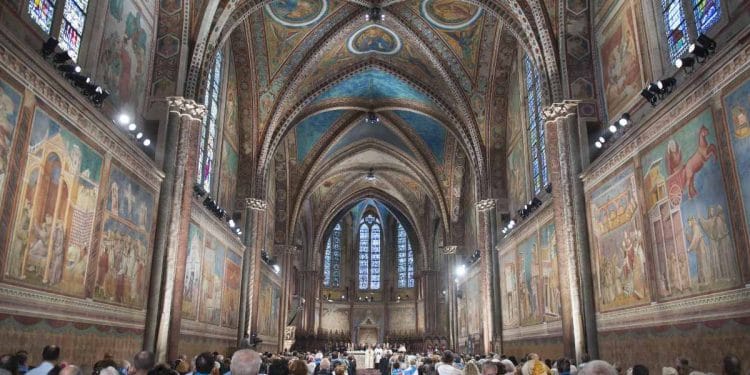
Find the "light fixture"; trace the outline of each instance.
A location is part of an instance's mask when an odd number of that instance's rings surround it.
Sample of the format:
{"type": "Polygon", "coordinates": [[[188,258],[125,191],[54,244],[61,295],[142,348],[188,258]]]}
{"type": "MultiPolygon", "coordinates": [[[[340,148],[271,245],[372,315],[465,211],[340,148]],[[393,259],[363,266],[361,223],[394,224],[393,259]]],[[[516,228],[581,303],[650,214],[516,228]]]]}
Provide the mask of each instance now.
{"type": "Polygon", "coordinates": [[[58,40],[54,38],[50,37],[43,43],[42,50],[41,52],[44,57],[44,58],[48,58],[52,53],[54,53],[56,48],[58,44],[58,40]]]}
{"type": "Polygon", "coordinates": [[[230,219],[228,222],[228,224],[230,228],[234,228],[235,227],[235,223],[233,219],[230,219]]]}
{"type": "Polygon", "coordinates": [[[143,133],[142,132],[138,132],[136,135],[136,139],[140,140],[143,136],[143,133]]]}
{"type": "Polygon", "coordinates": [[[371,111],[367,113],[365,121],[369,124],[374,125],[380,122],[380,119],[377,113],[371,111]]]}
{"type": "Polygon", "coordinates": [[[367,175],[365,177],[366,180],[371,182],[375,180],[376,178],[374,174],[374,169],[371,167],[368,171],[367,175]]]}
{"type": "Polygon", "coordinates": [[[60,71],[64,73],[80,73],[81,71],[81,67],[77,65],[73,64],[61,64],[56,68],[60,71]]]}
{"type": "Polygon", "coordinates": [[[129,115],[125,113],[122,113],[118,115],[117,119],[120,124],[124,126],[131,122],[131,119],[129,115]]]}
{"type": "Polygon", "coordinates": [[[706,34],[701,33],[697,38],[697,42],[701,44],[703,47],[707,49],[710,54],[714,53],[717,46],[717,43],[712,39],[705,35],[706,34]]]}
{"type": "Polygon", "coordinates": [[[377,7],[373,7],[369,9],[365,16],[366,20],[369,21],[377,22],[385,20],[384,19],[384,15],[381,8],[377,7]]]}
{"type": "Polygon", "coordinates": [[[151,140],[147,138],[143,141],[143,145],[147,147],[150,146],[151,142],[151,140]]]}
{"type": "Polygon", "coordinates": [[[466,266],[465,264],[461,264],[457,266],[455,270],[455,274],[460,277],[466,274],[466,266]]]}
{"type": "Polygon", "coordinates": [[[694,71],[695,59],[692,57],[687,56],[683,56],[675,60],[674,65],[679,69],[683,69],[684,67],[685,72],[689,74],[693,72],[694,71]]]}
{"type": "Polygon", "coordinates": [[[345,300],[346,298],[346,296],[342,294],[341,297],[342,300],[345,300]]]}
{"type": "Polygon", "coordinates": [[[134,123],[130,123],[128,126],[128,130],[131,131],[135,131],[137,129],[137,125],[134,123]]]}
{"type": "Polygon", "coordinates": [[[281,268],[278,264],[274,264],[272,267],[275,273],[278,274],[280,273],[281,269],[281,268]]]}
{"type": "Polygon", "coordinates": [[[545,191],[549,194],[551,194],[553,188],[551,183],[548,183],[545,187],[545,191]]]}
{"type": "Polygon", "coordinates": [[[705,61],[709,54],[709,50],[704,47],[696,43],[692,43],[688,48],[688,52],[694,55],[697,61],[697,62],[702,63],[705,61]]]}
{"type": "Polygon", "coordinates": [[[616,133],[618,129],[616,125],[610,125],[608,128],[609,131],[614,134],[615,133],[616,133]]]}
{"type": "Polygon", "coordinates": [[[599,142],[603,144],[607,143],[606,142],[606,139],[604,137],[600,136],[598,139],[599,142]]]}
{"type": "Polygon", "coordinates": [[[72,82],[75,86],[79,88],[83,88],[91,82],[90,78],[85,76],[78,73],[72,72],[74,73],[66,73],[65,76],[68,80],[72,82]]]}
{"type": "Polygon", "coordinates": [[[507,234],[508,230],[507,226],[506,228],[505,226],[502,230],[503,235],[504,234],[507,234]]]}
{"type": "Polygon", "coordinates": [[[656,85],[662,94],[662,95],[666,94],[670,94],[672,91],[677,82],[675,78],[673,77],[668,77],[657,81],[656,85]]]}
{"type": "Polygon", "coordinates": [[[644,88],[641,92],[641,96],[645,98],[652,106],[656,106],[656,104],[658,100],[657,96],[649,90],[644,88]]]}
{"type": "Polygon", "coordinates": [[[53,57],[53,62],[56,64],[62,64],[72,60],[72,59],[67,51],[61,51],[63,52],[56,53],[53,57]]]}
{"type": "Polygon", "coordinates": [[[618,121],[618,124],[623,127],[624,127],[630,124],[631,122],[630,118],[630,114],[626,112],[625,114],[624,112],[618,121]]]}
{"type": "Polygon", "coordinates": [[[516,223],[516,221],[512,219],[511,219],[508,224],[509,229],[511,229],[515,227],[516,223]]]}
{"type": "Polygon", "coordinates": [[[110,94],[108,90],[101,88],[101,90],[97,90],[94,95],[92,95],[91,99],[95,106],[100,108],[104,101],[110,94]]]}
{"type": "Polygon", "coordinates": [[[594,144],[594,145],[597,149],[601,149],[603,146],[603,145],[600,141],[596,141],[594,144]]]}

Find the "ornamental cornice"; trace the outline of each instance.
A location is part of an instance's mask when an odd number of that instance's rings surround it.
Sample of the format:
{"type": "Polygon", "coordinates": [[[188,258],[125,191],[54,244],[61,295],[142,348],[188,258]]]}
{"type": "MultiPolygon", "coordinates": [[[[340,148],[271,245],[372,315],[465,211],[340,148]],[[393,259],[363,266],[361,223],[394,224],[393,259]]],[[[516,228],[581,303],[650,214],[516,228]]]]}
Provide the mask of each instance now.
{"type": "Polygon", "coordinates": [[[676,127],[684,124],[685,120],[699,108],[704,108],[705,103],[747,70],[750,63],[750,43],[743,43],[737,41],[743,36],[739,35],[718,51],[719,55],[712,58],[712,62],[706,71],[693,73],[693,76],[702,77],[691,81],[683,88],[657,107],[656,112],[645,116],[649,119],[643,121],[631,134],[617,143],[591,164],[587,170],[582,173],[582,179],[584,183],[584,189],[588,191],[605,179],[611,172],[632,161],[634,156],[663,135],[672,131],[676,127]]]}
{"type": "Polygon", "coordinates": [[[577,113],[577,107],[580,102],[579,100],[564,100],[563,102],[557,103],[553,103],[547,107],[543,108],[544,116],[545,121],[549,122],[557,120],[557,119],[573,115],[577,113]]]}
{"type": "Polygon", "coordinates": [[[186,335],[190,335],[198,337],[213,338],[217,339],[232,340],[236,340],[236,327],[232,327],[218,326],[213,324],[205,323],[193,320],[183,319],[180,328],[180,334],[186,335]]]}
{"type": "MultiPolygon", "coordinates": [[[[546,322],[529,326],[513,327],[503,327],[502,333],[504,340],[540,338],[554,336],[560,336],[562,333],[562,324],[560,320],[551,322],[546,322]]],[[[516,325],[519,322],[515,322],[516,325]]]]}
{"type": "Polygon", "coordinates": [[[65,119],[65,126],[78,129],[103,150],[115,157],[126,169],[158,194],[164,174],[146,154],[119,129],[113,129],[112,121],[74,90],[70,84],[57,74],[51,74],[53,68],[39,56],[30,54],[27,48],[19,48],[20,42],[0,29],[0,69],[4,69],[16,80],[20,82],[40,100],[49,106],[52,111],[65,119]]]}
{"type": "Polygon", "coordinates": [[[206,230],[216,238],[220,238],[222,242],[238,252],[240,255],[244,253],[245,247],[241,240],[229,227],[228,224],[211,213],[204,207],[200,201],[193,199],[192,201],[190,213],[192,220],[200,224],[202,229],[206,230]]]}
{"type": "Polygon", "coordinates": [[[145,319],[145,310],[138,310],[94,301],[90,299],[77,298],[23,287],[5,284],[0,284],[0,313],[15,315],[35,316],[42,318],[80,322],[83,323],[122,327],[142,330],[145,319]]]}
{"type": "Polygon", "coordinates": [[[654,302],[650,305],[622,310],[600,313],[596,313],[597,325],[601,331],[629,329],[638,327],[696,322],[744,317],[750,309],[750,287],[738,289],[706,295],[686,298],[674,301],[662,302],[654,302]]]}
{"type": "Polygon", "coordinates": [[[261,211],[265,211],[268,207],[268,203],[264,200],[253,198],[246,198],[245,201],[245,207],[251,210],[261,211]]]}
{"type": "Polygon", "coordinates": [[[206,111],[205,106],[196,102],[192,99],[188,99],[180,96],[173,96],[169,97],[166,97],[167,104],[170,112],[174,112],[181,116],[187,116],[192,119],[196,120],[203,121],[206,111]]]}
{"type": "Polygon", "coordinates": [[[478,202],[477,202],[475,206],[478,212],[483,212],[494,209],[496,207],[497,201],[496,199],[485,199],[478,202]]]}

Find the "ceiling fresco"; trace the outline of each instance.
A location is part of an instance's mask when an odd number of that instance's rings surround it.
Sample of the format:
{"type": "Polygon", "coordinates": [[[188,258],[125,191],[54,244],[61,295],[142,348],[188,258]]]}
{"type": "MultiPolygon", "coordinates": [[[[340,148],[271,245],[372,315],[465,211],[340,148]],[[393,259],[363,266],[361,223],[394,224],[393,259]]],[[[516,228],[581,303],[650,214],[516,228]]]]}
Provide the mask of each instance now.
{"type": "Polygon", "coordinates": [[[431,151],[438,163],[443,164],[445,157],[445,148],[447,132],[446,128],[436,120],[426,115],[410,111],[397,110],[393,112],[402,120],[411,127],[431,151]]]}
{"type": "Polygon", "coordinates": [[[295,128],[296,135],[297,155],[297,160],[304,160],[308,153],[323,135],[326,133],[333,123],[337,121],[346,110],[334,110],[316,114],[309,117],[300,122],[295,128]]]}
{"type": "Polygon", "coordinates": [[[330,147],[326,154],[326,157],[331,157],[338,151],[353,143],[368,139],[378,140],[391,145],[397,149],[410,156],[414,156],[413,152],[399,136],[386,126],[380,125],[373,125],[366,122],[362,119],[354,126],[348,129],[344,134],[334,145],[330,147]]]}
{"type": "Polygon", "coordinates": [[[390,73],[380,69],[375,68],[371,68],[359,72],[337,83],[325,91],[310,104],[317,104],[329,100],[340,102],[344,100],[361,99],[372,101],[393,100],[404,100],[417,102],[431,106],[434,106],[434,102],[430,98],[401,79],[390,73]]]}

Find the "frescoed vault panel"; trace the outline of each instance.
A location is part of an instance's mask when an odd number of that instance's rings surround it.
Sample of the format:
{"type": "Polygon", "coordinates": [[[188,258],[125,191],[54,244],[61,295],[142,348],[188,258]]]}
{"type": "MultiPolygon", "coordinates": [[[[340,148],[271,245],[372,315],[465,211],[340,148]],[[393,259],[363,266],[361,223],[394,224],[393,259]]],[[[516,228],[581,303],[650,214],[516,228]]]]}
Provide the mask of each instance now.
{"type": "Polygon", "coordinates": [[[336,110],[316,114],[305,119],[296,126],[297,160],[302,161],[313,147],[324,134],[330,129],[331,125],[337,121],[345,111],[341,110],[336,110]]]}
{"type": "Polygon", "coordinates": [[[394,111],[400,118],[408,124],[417,133],[432,152],[436,160],[442,164],[445,158],[445,147],[447,131],[439,122],[428,116],[409,111],[394,111]]]}
{"type": "Polygon", "coordinates": [[[327,152],[326,157],[332,156],[335,152],[352,143],[365,139],[374,139],[389,143],[395,147],[410,156],[414,156],[413,152],[408,147],[395,133],[385,126],[379,125],[374,126],[362,120],[359,124],[349,129],[345,135],[327,152]]]}
{"type": "Polygon", "coordinates": [[[367,69],[356,74],[338,83],[326,91],[314,101],[314,104],[328,100],[347,98],[374,100],[397,99],[409,100],[431,105],[432,101],[424,94],[415,89],[399,78],[389,73],[379,69],[367,69]]]}
{"type": "Polygon", "coordinates": [[[401,40],[397,34],[389,28],[375,24],[363,26],[348,38],[347,45],[347,49],[352,53],[357,55],[375,53],[373,54],[392,55],[400,51],[402,44],[401,40]]]}

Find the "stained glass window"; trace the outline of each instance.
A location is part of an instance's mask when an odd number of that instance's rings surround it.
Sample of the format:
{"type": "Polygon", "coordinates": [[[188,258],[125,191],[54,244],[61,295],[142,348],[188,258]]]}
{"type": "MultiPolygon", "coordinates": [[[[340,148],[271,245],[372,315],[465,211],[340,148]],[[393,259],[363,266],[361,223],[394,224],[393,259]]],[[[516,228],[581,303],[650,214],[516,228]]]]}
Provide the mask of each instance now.
{"type": "Polygon", "coordinates": [[[693,7],[693,12],[698,33],[707,33],[713,25],[717,23],[720,18],[720,0],[691,0],[693,7]]]}
{"type": "Polygon", "coordinates": [[[55,1],[51,0],[28,0],[28,12],[30,17],[46,34],[50,34],[55,8],[55,1]]]}
{"type": "Polygon", "coordinates": [[[549,181],[546,157],[546,148],[544,132],[544,125],[542,113],[542,95],[539,72],[527,54],[524,58],[525,77],[527,96],[528,126],[529,145],[530,149],[532,173],[532,178],[534,193],[537,194],[547,185],[549,181]]]}
{"type": "Polygon", "coordinates": [[[382,229],[377,219],[373,215],[369,215],[361,221],[359,232],[359,281],[358,285],[359,289],[364,290],[371,289],[375,290],[380,288],[381,254],[381,237],[382,229]]]}
{"type": "Polygon", "coordinates": [[[331,283],[331,255],[332,251],[331,244],[331,239],[330,236],[326,244],[325,252],[324,257],[323,266],[324,286],[330,287],[331,283]]]}
{"type": "Polygon", "coordinates": [[[398,288],[410,288],[414,287],[414,279],[413,275],[414,269],[413,251],[407,234],[403,226],[399,222],[397,233],[397,254],[398,262],[397,266],[398,274],[398,288]]]}
{"type": "Polygon", "coordinates": [[[327,242],[324,258],[324,286],[329,287],[339,287],[340,285],[341,240],[341,234],[342,230],[340,224],[337,224],[331,233],[327,242]]]}
{"type": "Polygon", "coordinates": [[[210,192],[212,180],[213,164],[214,161],[218,129],[218,118],[220,97],[223,55],[220,50],[216,55],[213,67],[210,70],[208,85],[206,89],[204,100],[204,104],[207,110],[201,134],[201,141],[199,153],[199,165],[197,181],[202,186],[205,191],[210,192]]]}
{"type": "Polygon", "coordinates": [[[72,0],[67,0],[64,7],[63,18],[59,38],[59,44],[62,49],[68,51],[71,57],[75,62],[77,59],[86,17],[86,10],[87,2],[72,0]]]}
{"type": "Polygon", "coordinates": [[[682,4],[680,0],[662,0],[663,17],[666,28],[667,43],[669,48],[670,58],[673,61],[682,55],[687,49],[689,45],[689,37],[686,18],[682,4]]]}

